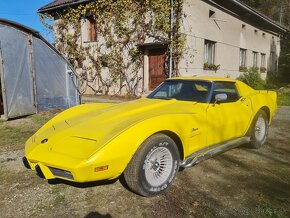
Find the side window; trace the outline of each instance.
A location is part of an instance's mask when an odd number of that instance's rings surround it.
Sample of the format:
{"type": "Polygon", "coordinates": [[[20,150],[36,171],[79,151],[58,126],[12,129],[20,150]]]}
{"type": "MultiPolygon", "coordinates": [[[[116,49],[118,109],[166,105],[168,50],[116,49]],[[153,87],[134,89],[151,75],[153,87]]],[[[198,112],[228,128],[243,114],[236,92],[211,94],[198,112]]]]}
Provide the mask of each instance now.
{"type": "Polygon", "coordinates": [[[227,94],[227,100],[223,103],[227,103],[234,102],[238,101],[240,97],[237,91],[236,86],[234,82],[215,82],[214,85],[213,94],[211,99],[211,103],[214,103],[215,99],[215,95],[220,94],[227,94]]]}

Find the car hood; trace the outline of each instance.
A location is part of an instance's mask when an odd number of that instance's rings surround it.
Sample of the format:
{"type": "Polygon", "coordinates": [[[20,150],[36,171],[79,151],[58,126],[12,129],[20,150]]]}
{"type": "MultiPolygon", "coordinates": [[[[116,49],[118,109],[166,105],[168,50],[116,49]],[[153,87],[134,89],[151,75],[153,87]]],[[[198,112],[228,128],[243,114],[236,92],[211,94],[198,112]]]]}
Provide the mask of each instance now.
{"type": "Polygon", "coordinates": [[[44,148],[52,152],[67,155],[73,158],[78,158],[82,159],[87,158],[102,147],[112,139],[120,134],[131,126],[146,119],[157,116],[161,116],[167,114],[171,114],[194,113],[194,106],[197,102],[188,102],[178,101],[174,99],[170,100],[166,100],[142,98],[138,100],[111,105],[111,106],[99,109],[98,104],[94,104],[82,105],[82,107],[91,107],[86,113],[82,113],[76,109],[70,112],[70,116],[63,116],[63,118],[57,122],[50,121],[45,128],[41,128],[35,135],[31,137],[30,142],[36,145],[34,150],[44,148]]]}

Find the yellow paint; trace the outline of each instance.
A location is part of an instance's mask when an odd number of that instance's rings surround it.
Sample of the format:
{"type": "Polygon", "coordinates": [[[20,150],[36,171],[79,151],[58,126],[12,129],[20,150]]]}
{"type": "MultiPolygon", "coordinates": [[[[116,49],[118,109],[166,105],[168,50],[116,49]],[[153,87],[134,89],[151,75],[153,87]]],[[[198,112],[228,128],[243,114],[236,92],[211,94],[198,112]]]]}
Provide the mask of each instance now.
{"type": "Polygon", "coordinates": [[[134,101],[117,104],[105,104],[101,103],[80,105],[64,111],[51,120],[40,129],[26,142],[25,155],[33,169],[39,165],[47,179],[56,178],[50,171],[48,166],[72,172],[75,182],[83,182],[117,178],[123,172],[138,148],[147,138],[156,133],[161,132],[165,134],[174,134],[180,138],[184,154],[183,160],[192,153],[205,147],[231,139],[245,135],[256,113],[263,107],[267,107],[270,112],[270,121],[276,109],[276,92],[256,91],[241,82],[229,79],[211,78],[202,78],[174,78],[179,79],[236,82],[237,89],[241,97],[238,101],[233,103],[219,104],[200,103],[184,101],[152,99],[144,98],[134,101]],[[104,166],[108,166],[107,170],[95,172],[95,170],[104,166]],[[44,139],[48,139],[47,143],[40,143],[44,139]]]}

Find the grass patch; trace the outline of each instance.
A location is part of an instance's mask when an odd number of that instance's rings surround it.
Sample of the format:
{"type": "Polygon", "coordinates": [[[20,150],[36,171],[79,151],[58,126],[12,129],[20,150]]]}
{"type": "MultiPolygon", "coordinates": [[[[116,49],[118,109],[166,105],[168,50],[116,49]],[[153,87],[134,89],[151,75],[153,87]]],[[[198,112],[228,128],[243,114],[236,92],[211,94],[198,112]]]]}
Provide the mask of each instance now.
{"type": "Polygon", "coordinates": [[[25,142],[34,132],[35,131],[30,129],[32,128],[23,127],[25,126],[19,127],[8,127],[5,125],[1,125],[0,128],[0,151],[7,151],[23,149],[24,147],[25,142]]]}
{"type": "Polygon", "coordinates": [[[284,218],[288,217],[287,214],[286,210],[282,208],[277,207],[273,207],[273,204],[266,203],[264,200],[257,205],[257,208],[255,212],[265,217],[280,218],[284,218]]]}
{"type": "Polygon", "coordinates": [[[12,161],[16,161],[18,159],[14,158],[8,158],[0,162],[3,163],[12,161]]]}
{"type": "Polygon", "coordinates": [[[37,114],[35,114],[31,116],[31,120],[36,124],[38,124],[42,126],[43,125],[47,122],[53,117],[54,117],[56,112],[60,112],[61,111],[56,111],[54,112],[55,111],[51,112],[44,112],[37,114]]]}
{"type": "Polygon", "coordinates": [[[54,113],[39,113],[41,114],[36,114],[31,116],[19,119],[8,121],[0,121],[0,152],[7,151],[11,151],[23,149],[25,144],[26,140],[31,136],[44,124],[56,114],[54,113]]]}
{"type": "Polygon", "coordinates": [[[290,94],[278,94],[277,101],[278,105],[281,106],[290,106],[290,94]]]}

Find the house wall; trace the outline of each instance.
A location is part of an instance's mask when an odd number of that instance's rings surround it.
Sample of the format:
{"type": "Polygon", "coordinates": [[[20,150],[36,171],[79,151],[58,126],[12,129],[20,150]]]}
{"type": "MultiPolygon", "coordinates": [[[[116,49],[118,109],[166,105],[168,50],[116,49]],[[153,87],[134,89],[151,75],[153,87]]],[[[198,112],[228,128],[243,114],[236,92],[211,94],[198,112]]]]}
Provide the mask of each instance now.
{"type": "MultiPolygon", "coordinates": [[[[185,44],[184,53],[180,60],[179,67],[180,76],[209,76],[237,78],[242,73],[239,69],[240,53],[240,49],[246,49],[246,67],[253,67],[253,51],[258,53],[257,67],[261,67],[261,54],[266,54],[266,61],[265,65],[267,69],[276,69],[278,57],[280,53],[280,40],[279,36],[262,30],[254,26],[244,22],[237,18],[200,0],[185,0],[183,11],[183,19],[181,31],[185,39],[185,44]],[[215,41],[214,65],[221,65],[217,71],[204,69],[205,40],[215,41]],[[274,54],[275,64],[271,64],[271,51],[274,54]],[[210,10],[215,13],[210,17],[209,14],[210,10]]],[[[148,49],[144,48],[143,68],[142,66],[137,75],[143,79],[138,84],[138,94],[149,92],[149,66],[148,49]]],[[[104,52],[107,48],[101,45],[106,42],[99,34],[97,42],[88,42],[88,27],[89,23],[85,18],[81,22],[81,36],[79,41],[85,49],[87,47],[98,47],[104,52]]],[[[96,94],[95,90],[100,89],[100,93],[105,94],[99,79],[89,81],[89,86],[84,87],[86,94],[96,94]],[[94,90],[89,87],[94,87],[94,90]]],[[[120,89],[122,85],[119,82],[110,88],[109,94],[119,94],[123,95],[127,94],[126,86],[120,89]]],[[[92,65],[88,60],[84,62],[84,69],[76,69],[79,75],[92,65]]],[[[104,68],[101,73],[103,79],[110,79],[108,69],[104,68]]],[[[151,43],[157,40],[149,36],[144,43],[151,43]]],[[[130,69],[127,69],[125,74],[130,76],[130,69]]],[[[267,73],[261,73],[262,78],[266,78],[267,73]]],[[[124,51],[125,58],[127,51],[124,51]]],[[[56,17],[56,26],[58,21],[56,17]]],[[[88,72],[88,78],[90,77],[88,72]]]]}
{"type": "MultiPolygon", "coordinates": [[[[248,68],[253,66],[253,51],[258,53],[258,67],[261,67],[261,53],[266,54],[266,67],[271,67],[270,58],[270,52],[273,51],[278,56],[280,52],[280,41],[279,36],[277,36],[246,23],[200,0],[186,0],[184,4],[184,14],[185,14],[182,27],[182,32],[185,36],[186,39],[185,52],[179,66],[181,75],[186,76],[212,76],[236,78],[240,75],[239,68],[240,48],[247,50],[246,64],[248,68]],[[205,50],[204,46],[205,40],[210,40],[216,42],[214,65],[220,65],[220,68],[217,72],[209,70],[204,70],[204,54],[205,50]],[[210,10],[216,13],[209,18],[209,12],[210,10]]],[[[262,78],[266,78],[266,73],[261,73],[262,78]]]]}
{"type": "MultiPolygon", "coordinates": [[[[133,65],[127,66],[127,69],[122,69],[127,81],[120,81],[120,79],[112,83],[112,77],[109,67],[102,67],[100,71],[96,74],[96,70],[93,70],[94,64],[88,57],[82,62],[84,67],[76,69],[76,72],[80,75],[86,74],[86,81],[82,80],[79,85],[81,92],[89,95],[98,94],[121,95],[127,95],[130,90],[128,91],[129,87],[136,87],[134,86],[137,82],[138,84],[135,91],[140,96],[143,92],[143,82],[145,77],[147,77],[143,75],[143,66],[136,70],[133,65]],[[110,87],[107,89],[105,84],[110,84],[110,87]],[[143,78],[143,80],[139,80],[138,78],[143,78]],[[98,74],[99,76],[95,76],[98,74]]],[[[89,52],[93,56],[97,59],[98,55],[103,54],[109,54],[111,50],[106,45],[106,40],[102,34],[98,32],[97,37],[95,41],[90,41],[89,36],[89,27],[90,23],[86,18],[82,18],[80,22],[81,26],[81,32],[77,42],[80,48],[86,49],[85,53],[89,52]]],[[[124,65],[130,62],[129,51],[127,47],[122,50],[122,55],[124,58],[124,65]]],[[[55,16],[55,33],[57,37],[58,35],[56,27],[61,20],[55,16]]],[[[72,25],[68,29],[69,34],[74,34],[75,29],[72,25]]]]}

